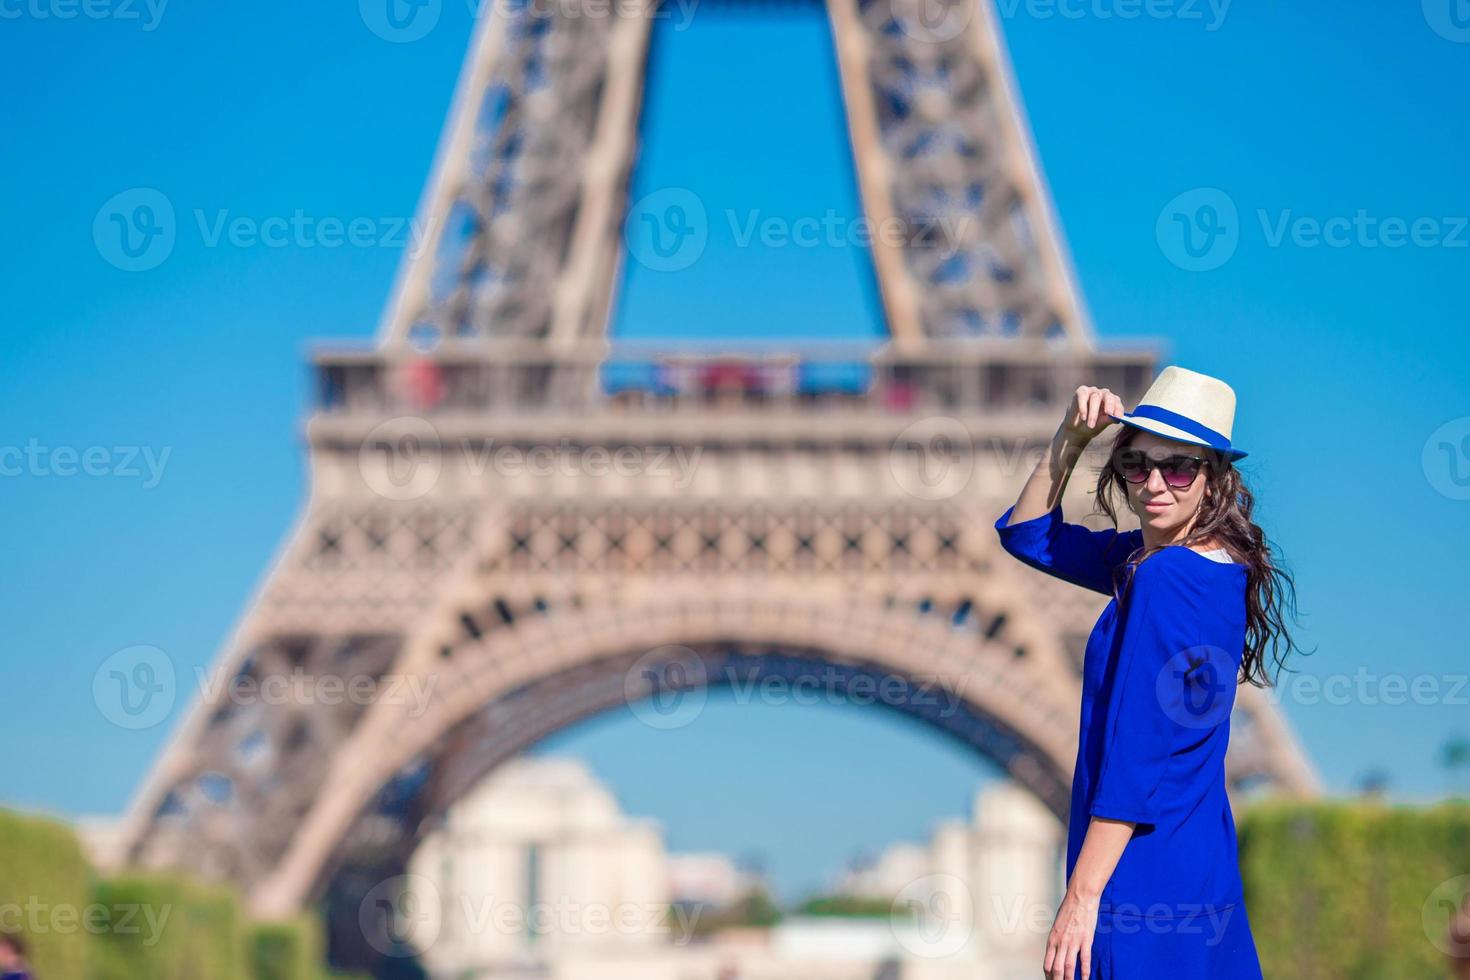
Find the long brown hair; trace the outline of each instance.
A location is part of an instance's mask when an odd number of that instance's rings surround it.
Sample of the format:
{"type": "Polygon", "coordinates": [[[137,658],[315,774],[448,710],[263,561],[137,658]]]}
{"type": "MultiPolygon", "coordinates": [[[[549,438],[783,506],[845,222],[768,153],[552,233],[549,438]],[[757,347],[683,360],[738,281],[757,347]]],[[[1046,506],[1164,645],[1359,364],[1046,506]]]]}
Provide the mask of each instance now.
{"type": "MultiPolygon", "coordinates": [[[[1252,519],[1255,500],[1237,468],[1222,454],[1201,446],[1200,451],[1207,460],[1205,494],[1191,531],[1178,544],[1191,545],[1213,539],[1223,545],[1234,560],[1246,566],[1246,638],[1240,678],[1262,688],[1274,684],[1264,663],[1269,652],[1279,672],[1292,649],[1298,649],[1286,621],[1297,621],[1295,579],[1274,554],[1262,529],[1252,519]]],[[[1123,427],[1098,475],[1095,497],[1097,508],[1117,526],[1120,502],[1126,508],[1127,486],[1111,465],[1112,455],[1129,445],[1138,434],[1138,429],[1123,427]]],[[[1129,558],[1131,568],[1152,552],[1145,548],[1129,558]]]]}

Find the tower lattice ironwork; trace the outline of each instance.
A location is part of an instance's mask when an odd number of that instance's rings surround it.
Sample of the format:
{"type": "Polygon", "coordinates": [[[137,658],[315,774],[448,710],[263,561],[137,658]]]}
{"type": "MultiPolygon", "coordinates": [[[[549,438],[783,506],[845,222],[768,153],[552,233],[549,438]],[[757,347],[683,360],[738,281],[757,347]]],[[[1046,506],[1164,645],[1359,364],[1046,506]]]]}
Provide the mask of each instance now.
{"type": "MultiPolygon", "coordinates": [[[[890,340],[874,349],[671,353],[615,346],[605,339],[620,272],[652,11],[598,1],[492,4],[475,36],[421,212],[433,246],[406,260],[374,348],[317,355],[318,402],[307,425],[312,487],[304,513],[215,667],[217,683],[199,697],[139,793],[124,830],[123,860],[138,866],[177,866],[240,883],[261,915],[291,914],[354,863],[402,861],[431,819],[498,763],[569,723],[661,690],[825,671],[826,682],[854,689],[877,678],[956,692],[957,711],[908,695],[896,704],[976,747],[1063,817],[1076,747],[1081,646],[1102,599],[1043,581],[1000,553],[991,523],[1015,494],[1076,384],[1100,383],[1136,399],[1154,371],[1151,350],[1101,350],[1083,313],[992,14],[984,0],[935,7],[929,0],[827,0],[863,209],[868,219],[914,230],[871,244],[890,340]],[[227,681],[280,675],[361,679],[375,697],[240,702],[227,681]],[[814,385],[824,366],[850,378],[847,385],[814,385]]],[[[1230,791],[1316,792],[1316,778],[1281,717],[1259,689],[1242,687],[1233,722],[1230,791]]]]}

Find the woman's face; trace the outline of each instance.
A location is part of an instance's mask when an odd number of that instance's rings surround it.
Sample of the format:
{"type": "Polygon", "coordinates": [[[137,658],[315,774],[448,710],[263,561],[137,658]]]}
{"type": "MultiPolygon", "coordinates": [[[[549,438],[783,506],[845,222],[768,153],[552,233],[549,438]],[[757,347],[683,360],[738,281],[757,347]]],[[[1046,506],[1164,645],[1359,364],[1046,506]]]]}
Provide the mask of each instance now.
{"type": "MultiPolygon", "coordinates": [[[[1166,483],[1158,468],[1150,468],[1147,481],[1137,484],[1124,482],[1130,508],[1138,517],[1141,524],[1165,538],[1174,537],[1198,513],[1203,500],[1208,479],[1208,464],[1201,466],[1192,483],[1186,488],[1173,487],[1166,483]]],[[[1129,442],[1129,447],[1143,452],[1154,460],[1162,460],[1174,455],[1182,455],[1207,458],[1208,451],[1196,445],[1155,435],[1147,432],[1140,432],[1129,442]]]]}

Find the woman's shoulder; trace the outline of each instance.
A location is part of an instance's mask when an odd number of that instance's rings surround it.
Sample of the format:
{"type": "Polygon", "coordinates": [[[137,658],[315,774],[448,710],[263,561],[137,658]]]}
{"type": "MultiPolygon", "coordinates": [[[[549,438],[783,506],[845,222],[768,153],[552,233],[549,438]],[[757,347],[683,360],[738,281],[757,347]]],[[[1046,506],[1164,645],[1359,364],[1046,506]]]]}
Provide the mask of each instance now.
{"type": "Polygon", "coordinates": [[[1232,561],[1223,562],[1185,545],[1169,545],[1147,555],[1135,566],[1130,580],[1133,591],[1186,596],[1200,601],[1211,598],[1230,599],[1237,598],[1243,593],[1247,576],[1246,566],[1232,561]]]}
{"type": "Polygon", "coordinates": [[[1148,554],[1139,564],[1140,569],[1150,562],[1156,562],[1158,568],[1166,567],[1176,572],[1186,571],[1201,574],[1214,570],[1245,571],[1245,566],[1231,558],[1223,547],[1204,545],[1198,547],[1178,544],[1164,546],[1148,554]]]}

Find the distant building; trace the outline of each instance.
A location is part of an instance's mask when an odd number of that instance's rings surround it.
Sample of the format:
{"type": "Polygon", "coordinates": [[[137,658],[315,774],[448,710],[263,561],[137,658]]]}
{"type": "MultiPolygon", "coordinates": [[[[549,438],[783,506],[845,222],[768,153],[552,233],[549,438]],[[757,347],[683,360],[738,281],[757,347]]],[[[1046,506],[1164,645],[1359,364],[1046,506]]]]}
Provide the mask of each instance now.
{"type": "Polygon", "coordinates": [[[760,877],[739,869],[732,858],[719,852],[672,854],[667,857],[672,900],[677,902],[721,908],[732,904],[745,896],[760,883],[760,877]]]}
{"type": "Polygon", "coordinates": [[[522,759],[506,764],[449,810],[442,827],[430,834],[410,861],[410,898],[421,919],[414,938],[425,967],[443,976],[485,976],[570,951],[659,945],[668,942],[669,872],[658,825],[625,817],[614,798],[579,761],[564,759],[522,759]]]}
{"type": "Polygon", "coordinates": [[[913,920],[906,928],[900,916],[895,916],[894,929],[907,951],[927,960],[977,960],[986,964],[988,977],[1030,976],[1039,970],[1047,933],[1064,888],[1064,840],[1059,822],[1031,793],[1009,782],[986,785],[976,793],[971,822],[953,820],[940,823],[925,844],[901,843],[888,848],[869,866],[852,871],[837,884],[837,893],[854,897],[887,900],[912,910],[913,920]]]}
{"type": "Polygon", "coordinates": [[[609,791],[580,762],[566,759],[522,759],[505,765],[452,808],[410,861],[411,886],[403,904],[416,917],[411,940],[434,977],[474,980],[531,977],[559,980],[787,980],[792,977],[852,980],[1002,980],[1036,976],[1061,885],[1060,829],[1054,817],[1026,791],[1010,784],[995,784],[977,793],[972,820],[940,823],[928,843],[891,846],[870,866],[847,875],[838,890],[845,895],[880,901],[880,914],[869,917],[789,916],[772,928],[729,929],[695,942],[690,934],[701,908],[723,908],[746,896],[758,880],[721,853],[667,855],[658,824],[626,817],[609,791]]]}
{"type": "Polygon", "coordinates": [[[835,891],[841,895],[865,899],[891,901],[910,882],[928,873],[932,866],[931,848],[927,845],[902,842],[885,849],[873,863],[852,869],[838,881],[835,891]]]}

